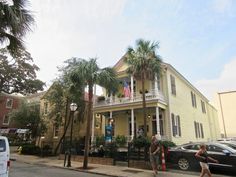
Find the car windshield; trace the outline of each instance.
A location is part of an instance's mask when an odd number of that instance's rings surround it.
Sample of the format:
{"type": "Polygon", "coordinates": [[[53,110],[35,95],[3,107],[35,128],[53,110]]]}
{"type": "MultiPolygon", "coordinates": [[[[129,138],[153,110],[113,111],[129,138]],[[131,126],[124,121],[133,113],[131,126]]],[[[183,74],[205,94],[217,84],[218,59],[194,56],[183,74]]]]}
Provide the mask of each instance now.
{"type": "Polygon", "coordinates": [[[221,143],[223,144],[230,147],[231,148],[235,150],[236,150],[236,144],[230,143],[221,143]]]}
{"type": "Polygon", "coordinates": [[[236,150],[231,147],[230,146],[225,144],[221,144],[221,146],[225,149],[229,150],[231,152],[236,154],[236,150]]]}

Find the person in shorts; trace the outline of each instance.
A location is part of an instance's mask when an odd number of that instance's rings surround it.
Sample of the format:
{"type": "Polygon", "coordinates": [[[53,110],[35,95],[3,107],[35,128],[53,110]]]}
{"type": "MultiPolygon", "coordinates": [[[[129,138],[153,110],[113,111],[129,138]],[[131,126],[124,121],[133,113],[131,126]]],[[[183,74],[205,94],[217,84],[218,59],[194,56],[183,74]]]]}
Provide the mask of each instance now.
{"type": "Polygon", "coordinates": [[[210,158],[206,150],[206,146],[207,145],[203,144],[199,146],[201,147],[200,148],[199,150],[195,155],[196,158],[199,159],[201,168],[201,172],[200,177],[202,177],[206,174],[210,177],[212,176],[210,171],[209,168],[208,161],[212,161],[213,162],[218,163],[218,160],[214,159],[211,156],[210,158]]]}
{"type": "Polygon", "coordinates": [[[155,176],[156,175],[158,174],[157,166],[158,167],[159,160],[160,146],[156,137],[154,136],[152,136],[151,141],[150,148],[149,146],[150,162],[155,176]]]}

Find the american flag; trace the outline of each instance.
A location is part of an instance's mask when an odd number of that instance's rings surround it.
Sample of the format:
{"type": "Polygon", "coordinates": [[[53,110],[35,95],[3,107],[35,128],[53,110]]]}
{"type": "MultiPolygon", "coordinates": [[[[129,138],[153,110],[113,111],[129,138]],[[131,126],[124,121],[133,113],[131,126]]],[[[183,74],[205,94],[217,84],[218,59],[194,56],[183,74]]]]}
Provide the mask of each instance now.
{"type": "Polygon", "coordinates": [[[131,92],[128,84],[125,80],[124,82],[124,96],[126,97],[130,97],[131,96],[131,92]]]}

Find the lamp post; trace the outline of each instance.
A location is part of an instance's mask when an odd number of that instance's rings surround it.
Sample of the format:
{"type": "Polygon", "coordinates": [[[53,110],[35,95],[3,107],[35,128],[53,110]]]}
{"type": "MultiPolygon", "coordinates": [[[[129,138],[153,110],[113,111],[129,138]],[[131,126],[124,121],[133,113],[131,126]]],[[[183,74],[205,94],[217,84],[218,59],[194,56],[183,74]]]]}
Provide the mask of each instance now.
{"type": "Polygon", "coordinates": [[[71,103],[70,105],[70,109],[72,116],[71,129],[70,134],[70,138],[69,153],[68,158],[67,167],[71,167],[71,155],[72,141],[73,126],[74,118],[74,112],[75,112],[77,108],[77,104],[75,103],[71,103]]]}

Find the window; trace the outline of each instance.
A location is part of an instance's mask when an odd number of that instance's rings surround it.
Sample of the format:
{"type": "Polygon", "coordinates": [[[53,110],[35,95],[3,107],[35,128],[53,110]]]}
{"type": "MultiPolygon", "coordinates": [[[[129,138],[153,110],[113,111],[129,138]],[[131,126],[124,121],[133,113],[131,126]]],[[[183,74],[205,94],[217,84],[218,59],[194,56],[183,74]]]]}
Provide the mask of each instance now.
{"type": "Polygon", "coordinates": [[[59,127],[58,123],[55,123],[54,126],[54,137],[58,137],[59,133],[59,127]]]}
{"type": "Polygon", "coordinates": [[[5,115],[3,121],[3,125],[9,125],[10,119],[8,115],[5,115]]]}
{"type": "Polygon", "coordinates": [[[196,108],[197,108],[196,97],[196,96],[191,90],[191,94],[192,106],[196,108]]]}
{"type": "Polygon", "coordinates": [[[175,77],[171,75],[170,74],[171,88],[171,93],[174,95],[176,95],[176,90],[175,77]]]}
{"type": "Polygon", "coordinates": [[[47,114],[48,112],[48,103],[46,101],[44,104],[44,114],[47,114]]]}
{"type": "Polygon", "coordinates": [[[203,114],[204,113],[206,113],[205,101],[204,103],[201,99],[201,105],[203,114]]]}
{"type": "Polygon", "coordinates": [[[200,144],[195,144],[191,145],[188,145],[183,147],[184,149],[193,150],[199,150],[200,148],[200,144]]]}
{"type": "Polygon", "coordinates": [[[181,130],[180,121],[180,116],[179,115],[175,116],[172,112],[171,116],[172,122],[172,129],[173,135],[174,137],[179,136],[180,138],[181,134],[181,130]]]}
{"type": "MultiPolygon", "coordinates": [[[[162,115],[159,115],[159,124],[160,128],[159,126],[160,130],[160,135],[162,135],[163,137],[164,133],[164,121],[162,115]]],[[[152,134],[156,134],[157,132],[156,116],[157,115],[153,115],[152,118],[152,134]]]]}
{"type": "Polygon", "coordinates": [[[6,150],[6,143],[4,139],[0,139],[0,152],[5,152],[6,150]]]}
{"type": "Polygon", "coordinates": [[[195,134],[196,138],[204,138],[204,132],[202,123],[199,123],[195,121],[194,122],[195,134]]]}
{"type": "Polygon", "coordinates": [[[6,103],[6,108],[12,108],[13,104],[13,99],[9,98],[7,98],[6,103]]]}
{"type": "Polygon", "coordinates": [[[217,152],[221,152],[224,150],[222,148],[214,145],[208,145],[207,147],[207,151],[217,152]]]}

